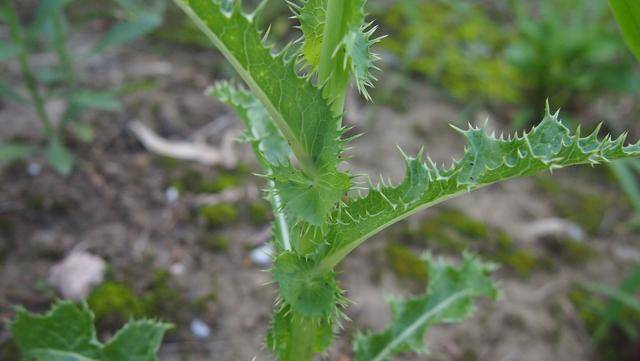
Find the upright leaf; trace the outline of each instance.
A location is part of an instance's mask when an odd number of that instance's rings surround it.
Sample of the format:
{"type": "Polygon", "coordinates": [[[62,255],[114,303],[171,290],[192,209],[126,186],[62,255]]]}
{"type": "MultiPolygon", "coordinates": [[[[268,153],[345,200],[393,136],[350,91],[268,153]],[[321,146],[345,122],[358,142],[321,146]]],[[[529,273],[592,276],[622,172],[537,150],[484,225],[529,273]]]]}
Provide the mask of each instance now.
{"type": "Polygon", "coordinates": [[[298,76],[294,62],[287,57],[286,51],[274,55],[264,44],[260,33],[253,22],[255,14],[247,15],[242,12],[240,1],[202,0],[176,0],[177,4],[187,13],[230,62],[265,108],[290,146],[298,162],[290,162],[274,170],[273,179],[279,185],[277,189],[295,189],[296,193],[285,192],[281,194],[286,212],[296,218],[315,225],[322,225],[329,212],[351,186],[348,174],[337,170],[342,149],[340,118],[333,115],[329,106],[323,99],[320,91],[306,79],[298,76]],[[301,210],[299,204],[305,204],[301,210]]]}
{"type": "Polygon", "coordinates": [[[371,72],[376,68],[375,63],[379,58],[371,52],[371,47],[381,39],[372,37],[376,29],[371,23],[365,23],[364,0],[345,1],[340,4],[339,14],[328,14],[328,6],[329,0],[302,0],[298,3],[292,2],[292,8],[299,22],[303,34],[301,54],[304,60],[311,68],[313,74],[318,74],[318,80],[323,87],[323,94],[333,105],[333,109],[338,114],[342,113],[343,102],[339,99],[344,97],[345,88],[350,77],[352,75],[360,92],[369,100],[368,87],[372,87],[374,78],[371,72]],[[339,20],[332,22],[327,16],[338,16],[339,20]],[[328,60],[330,64],[324,70],[322,62],[328,60]],[[333,26],[326,32],[325,26],[333,26]]]}
{"type": "Polygon", "coordinates": [[[608,0],[621,29],[625,40],[630,49],[640,61],[640,3],[636,0],[608,0]]]}
{"type": "Polygon", "coordinates": [[[128,324],[104,345],[97,340],[96,333],[93,323],[93,315],[86,305],[77,305],[68,301],[61,301],[54,305],[52,309],[46,315],[38,315],[30,313],[23,309],[19,310],[16,319],[9,323],[9,329],[23,356],[23,361],[154,361],[164,333],[173,326],[150,321],[134,321],[128,324]]]}
{"type": "Polygon", "coordinates": [[[429,284],[425,295],[403,301],[395,299],[391,300],[392,318],[391,325],[382,332],[359,335],[356,339],[354,345],[356,361],[390,361],[392,356],[400,352],[411,351],[421,353],[427,352],[422,341],[430,326],[440,323],[450,323],[462,321],[473,313],[475,299],[482,297],[497,298],[498,291],[489,274],[496,268],[491,264],[486,264],[465,253],[462,264],[457,267],[442,261],[437,261],[427,258],[429,284]]]}

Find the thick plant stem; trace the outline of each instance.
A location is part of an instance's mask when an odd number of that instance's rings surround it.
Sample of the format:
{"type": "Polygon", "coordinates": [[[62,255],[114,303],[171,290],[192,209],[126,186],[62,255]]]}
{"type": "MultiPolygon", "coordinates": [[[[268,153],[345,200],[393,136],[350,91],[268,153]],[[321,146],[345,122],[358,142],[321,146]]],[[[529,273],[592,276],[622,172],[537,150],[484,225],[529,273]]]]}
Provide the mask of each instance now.
{"type": "Polygon", "coordinates": [[[13,4],[13,0],[3,0],[2,10],[6,21],[10,29],[10,34],[13,41],[20,49],[18,56],[22,75],[26,86],[29,92],[37,114],[43,126],[45,134],[51,139],[57,135],[46,112],[44,106],[44,102],[39,92],[35,76],[29,64],[26,40],[25,42],[24,31],[19,21],[17,13],[13,4]]]}
{"type": "Polygon", "coordinates": [[[291,323],[291,330],[292,340],[290,344],[291,346],[286,359],[281,361],[312,361],[313,357],[313,337],[315,333],[314,329],[317,327],[311,319],[304,317],[297,317],[293,316],[291,323]]]}
{"type": "MultiPolygon", "coordinates": [[[[348,5],[346,0],[328,0],[322,44],[320,56],[320,62],[318,68],[318,80],[320,84],[326,83],[333,76],[338,76],[332,73],[333,65],[337,61],[334,53],[338,46],[345,31],[344,17],[345,7],[348,5]]],[[[338,115],[342,114],[346,95],[346,81],[340,93],[335,95],[336,97],[334,101],[333,109],[338,115]]]]}

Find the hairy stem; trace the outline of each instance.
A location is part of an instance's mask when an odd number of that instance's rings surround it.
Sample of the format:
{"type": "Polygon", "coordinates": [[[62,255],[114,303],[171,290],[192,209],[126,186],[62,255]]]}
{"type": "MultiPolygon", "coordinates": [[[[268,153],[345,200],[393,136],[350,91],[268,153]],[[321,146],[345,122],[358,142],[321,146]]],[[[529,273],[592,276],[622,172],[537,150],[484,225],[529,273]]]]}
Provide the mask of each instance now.
{"type": "MultiPolygon", "coordinates": [[[[344,17],[345,9],[347,5],[347,1],[341,0],[328,0],[322,45],[320,56],[320,61],[318,69],[318,80],[321,85],[327,82],[332,75],[333,64],[338,60],[333,56],[345,31],[344,17]]],[[[342,89],[341,93],[336,97],[333,109],[339,109],[339,114],[341,114],[344,107],[346,93],[346,89],[342,89]]]]}
{"type": "Polygon", "coordinates": [[[313,337],[316,326],[312,320],[304,317],[293,317],[291,324],[291,332],[292,338],[291,343],[291,347],[287,355],[287,358],[280,361],[311,361],[313,358],[313,337]]]}
{"type": "Polygon", "coordinates": [[[2,9],[4,16],[10,30],[10,35],[15,44],[19,46],[20,50],[18,55],[21,71],[26,87],[29,92],[38,117],[42,124],[46,135],[51,138],[56,136],[50,120],[45,110],[43,98],[41,96],[37,84],[35,76],[30,66],[28,58],[27,46],[24,34],[24,30],[20,22],[15,8],[13,4],[13,0],[4,0],[2,9]]]}

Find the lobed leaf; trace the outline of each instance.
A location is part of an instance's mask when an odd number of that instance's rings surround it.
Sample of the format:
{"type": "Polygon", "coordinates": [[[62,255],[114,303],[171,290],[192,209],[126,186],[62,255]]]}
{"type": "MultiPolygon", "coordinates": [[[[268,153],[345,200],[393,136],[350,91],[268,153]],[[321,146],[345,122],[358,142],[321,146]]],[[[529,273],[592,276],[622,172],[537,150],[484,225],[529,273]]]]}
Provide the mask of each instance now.
{"type": "Polygon", "coordinates": [[[384,228],[420,210],[456,196],[502,180],[532,175],[543,170],[551,170],[578,164],[597,164],[616,159],[640,156],[640,143],[624,146],[626,134],[616,139],[606,136],[603,140],[598,139],[598,129],[586,137],[581,137],[580,127],[574,135],[558,120],[558,113],[552,115],[547,107],[546,115],[540,124],[528,132],[508,138],[487,134],[484,129],[471,127],[467,130],[456,129],[465,137],[468,143],[463,156],[449,167],[437,166],[429,158],[426,164],[421,161],[421,153],[416,159],[403,154],[406,164],[406,178],[397,186],[382,183],[370,189],[367,195],[351,199],[334,212],[327,237],[329,241],[319,253],[318,258],[322,260],[321,268],[331,268],[348,253],[369,237],[384,228]]]}
{"type": "Polygon", "coordinates": [[[430,258],[425,259],[428,267],[429,283],[425,295],[403,301],[396,299],[391,300],[392,318],[391,325],[382,332],[359,335],[354,342],[355,356],[355,361],[389,361],[394,354],[407,351],[422,353],[426,352],[423,343],[423,338],[430,327],[439,323],[450,323],[462,321],[473,313],[475,299],[482,297],[497,298],[498,291],[489,274],[495,269],[495,265],[484,263],[465,253],[461,264],[457,267],[442,261],[435,261],[430,258]]]}
{"type": "Polygon", "coordinates": [[[253,22],[254,14],[249,15],[242,13],[240,1],[202,0],[176,0],[177,4],[187,13],[230,62],[261,103],[288,143],[297,160],[297,167],[289,160],[282,174],[274,172],[276,183],[285,184],[295,188],[307,187],[308,201],[324,200],[313,205],[308,212],[297,212],[297,207],[289,205],[296,200],[283,194],[282,200],[289,215],[306,222],[316,225],[322,224],[331,210],[350,187],[350,179],[347,173],[337,171],[342,149],[340,117],[334,116],[328,104],[322,98],[321,91],[304,78],[298,76],[293,61],[287,57],[286,50],[274,55],[264,44],[260,33],[253,22]],[[340,182],[326,183],[326,179],[340,179],[340,182]]]}
{"type": "Polygon", "coordinates": [[[69,301],[60,301],[45,315],[32,314],[23,309],[19,309],[15,320],[9,323],[9,329],[23,356],[23,361],[154,361],[164,333],[173,326],[151,321],[134,321],[129,323],[104,345],[97,340],[96,333],[93,323],[93,315],[86,305],[77,305],[69,301]]]}

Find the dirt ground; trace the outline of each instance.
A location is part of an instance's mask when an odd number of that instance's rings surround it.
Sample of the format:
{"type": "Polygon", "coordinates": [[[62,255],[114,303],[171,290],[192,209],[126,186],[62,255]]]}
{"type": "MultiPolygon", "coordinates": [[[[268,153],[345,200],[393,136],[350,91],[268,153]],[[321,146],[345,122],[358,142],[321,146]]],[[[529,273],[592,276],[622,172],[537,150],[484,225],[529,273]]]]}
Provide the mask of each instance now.
{"type": "MultiPolygon", "coordinates": [[[[152,84],[124,98],[125,112],[92,114],[87,117],[96,127],[97,138],[91,145],[75,142],[70,146],[78,158],[75,172],[66,179],[57,175],[38,157],[31,161],[44,166],[39,176],[28,175],[26,163],[0,167],[0,217],[3,227],[0,238],[0,322],[13,315],[12,305],[21,304],[34,311],[45,311],[54,296],[46,284],[48,270],[73,250],[83,250],[103,258],[109,265],[108,278],[125,282],[139,295],[145,292],[160,269],[166,271],[178,304],[165,307],[162,317],[177,324],[160,351],[161,361],[195,360],[242,361],[271,359],[262,342],[276,292],[268,273],[248,260],[250,250],[264,240],[265,225],[253,221],[249,210],[261,182],[250,174],[259,171],[246,145],[233,146],[241,161],[234,171],[187,162],[167,165],[166,160],[147,151],[127,127],[132,120],[139,120],[162,135],[175,140],[204,139],[215,146],[226,133],[240,128],[237,122],[228,123],[230,110],[202,93],[216,79],[228,77],[230,72],[213,50],[185,47],[178,49],[151,42],[137,42],[128,49],[111,52],[107,58],[91,59],[81,67],[89,85],[119,86],[129,84],[152,84]],[[244,194],[238,202],[239,218],[212,230],[206,226],[196,210],[207,194],[184,191],[177,200],[168,201],[166,192],[174,180],[189,172],[199,174],[205,179],[217,179],[223,174],[232,174],[240,180],[236,186],[244,194]],[[230,246],[215,251],[203,246],[202,240],[212,233],[230,238],[230,246]],[[188,326],[196,318],[211,326],[211,336],[197,340],[188,326]],[[197,301],[214,294],[206,303],[197,301]]],[[[631,265],[640,261],[640,249],[635,235],[625,222],[630,216],[629,208],[604,168],[554,172],[560,182],[587,194],[600,194],[610,201],[600,224],[583,239],[597,254],[577,266],[558,261],[551,268],[539,267],[527,278],[506,267],[497,272],[503,294],[499,302],[482,301],[473,317],[462,324],[434,328],[427,337],[431,355],[401,357],[397,360],[568,361],[595,359],[588,333],[567,295],[575,283],[586,280],[618,283],[631,265]]],[[[398,112],[381,104],[367,113],[359,103],[348,119],[363,136],[353,143],[353,171],[401,179],[404,167],[395,145],[412,154],[422,146],[437,162],[447,162],[463,149],[462,138],[446,124],[484,120],[484,113],[462,120],[459,107],[426,85],[412,87],[406,112],[398,112]]],[[[407,227],[437,214],[437,210],[429,210],[370,240],[352,254],[342,266],[341,282],[353,304],[346,312],[353,322],[347,322],[339,340],[324,360],[350,360],[349,340],[359,328],[383,329],[390,317],[385,298],[391,294],[410,294],[423,288],[394,274],[385,253],[385,246],[407,227]]],[[[541,189],[538,178],[530,178],[496,185],[451,201],[447,205],[486,225],[491,232],[505,231],[519,247],[552,257],[537,238],[528,236],[531,225],[540,220],[563,217],[555,193],[541,189]]],[[[0,103],[0,139],[22,138],[38,139],[37,122],[32,112],[12,102],[0,103]]],[[[488,125],[498,130],[505,126],[493,118],[488,125]]],[[[51,112],[60,112],[61,103],[47,104],[51,112]]],[[[9,338],[6,328],[0,328],[0,343],[9,338]]],[[[410,246],[417,252],[427,251],[425,244],[410,246]]],[[[11,69],[11,77],[17,76],[17,69],[11,69]]]]}

